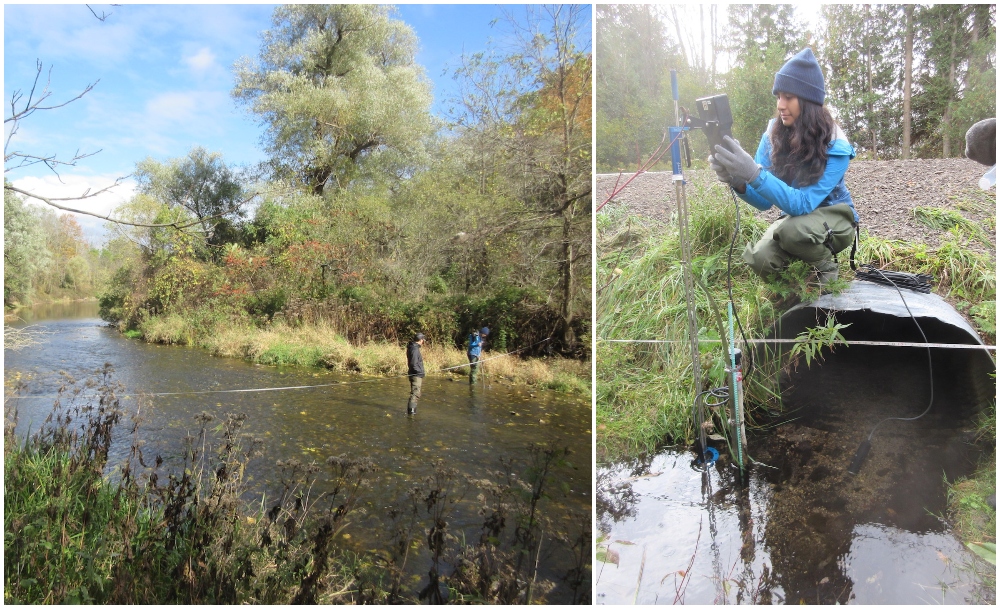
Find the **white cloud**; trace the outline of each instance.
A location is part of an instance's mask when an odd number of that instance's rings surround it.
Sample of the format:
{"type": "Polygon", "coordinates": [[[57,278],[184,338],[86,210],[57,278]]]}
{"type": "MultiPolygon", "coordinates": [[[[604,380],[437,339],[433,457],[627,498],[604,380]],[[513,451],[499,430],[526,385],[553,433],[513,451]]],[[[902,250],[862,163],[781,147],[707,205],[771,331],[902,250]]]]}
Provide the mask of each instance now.
{"type": "Polygon", "coordinates": [[[199,73],[203,73],[218,68],[216,61],[216,56],[208,47],[203,47],[194,54],[183,58],[183,62],[193,71],[199,73]]]}
{"type": "MultiPolygon", "coordinates": [[[[114,185],[115,178],[107,176],[90,176],[70,174],[62,174],[61,178],[53,175],[42,177],[27,177],[16,179],[11,183],[17,188],[49,198],[79,197],[89,192],[93,193],[114,185]]],[[[131,199],[135,195],[136,185],[134,181],[127,180],[95,196],[73,201],[55,201],[61,206],[107,216],[116,208],[131,199]]],[[[85,238],[93,244],[99,244],[107,238],[106,221],[86,214],[74,214],[84,233],[85,238]]],[[[54,210],[59,214],[68,213],[48,205],[38,200],[25,197],[27,203],[54,210]]]]}
{"type": "Polygon", "coordinates": [[[145,119],[152,123],[188,122],[194,119],[202,105],[200,101],[201,94],[194,92],[168,92],[157,95],[145,103],[145,119]]]}
{"type": "MultiPolygon", "coordinates": [[[[54,175],[41,177],[31,176],[16,179],[12,183],[17,188],[49,198],[80,197],[87,193],[94,193],[114,185],[115,178],[107,176],[90,176],[70,174],[62,174],[58,177],[54,175]]],[[[134,196],[136,184],[131,181],[124,181],[118,185],[98,195],[74,201],[55,201],[60,205],[106,216],[114,209],[134,196]]],[[[28,199],[29,203],[44,205],[41,201],[28,199]]]]}

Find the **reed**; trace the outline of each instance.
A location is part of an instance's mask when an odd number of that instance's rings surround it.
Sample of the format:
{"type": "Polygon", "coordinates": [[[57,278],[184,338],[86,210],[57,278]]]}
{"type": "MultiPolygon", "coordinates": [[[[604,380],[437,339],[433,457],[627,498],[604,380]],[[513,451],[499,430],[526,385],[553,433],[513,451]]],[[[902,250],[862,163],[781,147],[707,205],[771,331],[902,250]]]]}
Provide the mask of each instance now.
{"type": "Polygon", "coordinates": [[[500,458],[498,468],[481,481],[460,474],[442,460],[389,511],[385,533],[390,546],[359,553],[346,545],[344,529],[365,511],[367,490],[379,468],[365,455],[333,455],[321,463],[287,459],[270,464],[280,491],[274,496],[247,502],[250,487],[244,475],[251,461],[265,458],[262,441],[244,432],[246,416],[200,414],[179,455],[143,454],[138,417],[126,412],[117,396],[124,390],[108,365],[97,378],[64,387],[50,417],[28,438],[15,435],[17,412],[8,408],[5,421],[4,600],[9,603],[196,604],[414,604],[422,599],[452,603],[540,603],[557,583],[538,577],[542,546],[564,545],[575,559],[564,578],[577,602],[589,603],[589,513],[549,516],[551,487],[567,464],[568,450],[529,445],[518,458],[500,458]],[[482,538],[468,541],[454,522],[456,506],[467,500],[482,503],[482,538]],[[406,569],[407,556],[425,552],[435,567],[426,580],[406,569]],[[125,456],[109,462],[112,443],[130,440],[125,456]],[[312,491],[320,477],[327,481],[323,494],[312,491]]]}
{"type": "MultiPolygon", "coordinates": [[[[601,458],[650,450],[661,443],[690,443],[694,434],[691,413],[696,393],[725,383],[722,372],[723,351],[719,343],[701,345],[700,363],[704,386],[694,389],[684,284],[676,223],[652,225],[645,219],[629,218],[622,208],[608,206],[609,213],[598,213],[597,292],[596,296],[597,442],[601,458]],[[599,342],[616,339],[668,341],[658,344],[599,342]]],[[[767,224],[742,209],[735,251],[729,249],[737,219],[732,199],[723,189],[693,185],[687,196],[691,210],[692,270],[696,285],[693,295],[701,338],[717,340],[727,335],[725,305],[729,297],[727,282],[731,267],[732,301],[748,339],[763,337],[789,303],[813,299],[820,295],[811,270],[805,263],[794,263],[780,276],[765,282],[752,273],[739,257],[744,245],[759,238],[767,224]]],[[[938,247],[874,237],[863,231],[856,260],[907,272],[933,274],[937,279],[935,292],[947,298],[968,315],[984,336],[995,337],[996,259],[969,246],[980,241],[975,225],[955,214],[921,211],[919,217],[951,226],[938,247]]],[[[784,355],[761,348],[746,379],[747,415],[759,419],[763,411],[781,411],[776,381],[784,355]]],[[[846,259],[841,257],[841,280],[826,287],[834,292],[845,287],[850,276],[846,259]]]]}
{"type": "MultiPolygon", "coordinates": [[[[205,348],[214,355],[225,357],[241,357],[260,364],[321,367],[340,372],[379,376],[398,376],[406,374],[407,368],[404,347],[391,342],[373,341],[358,345],[353,344],[329,322],[320,320],[312,324],[288,324],[279,322],[260,327],[250,323],[221,323],[195,341],[194,335],[187,333],[190,326],[180,316],[172,314],[153,318],[143,325],[144,340],[169,344],[195,345],[205,348]]],[[[526,385],[580,395],[590,394],[590,362],[558,357],[526,358],[487,351],[482,369],[493,382],[526,385]]],[[[468,360],[464,351],[447,345],[425,344],[422,351],[428,374],[469,375],[468,360]]]]}

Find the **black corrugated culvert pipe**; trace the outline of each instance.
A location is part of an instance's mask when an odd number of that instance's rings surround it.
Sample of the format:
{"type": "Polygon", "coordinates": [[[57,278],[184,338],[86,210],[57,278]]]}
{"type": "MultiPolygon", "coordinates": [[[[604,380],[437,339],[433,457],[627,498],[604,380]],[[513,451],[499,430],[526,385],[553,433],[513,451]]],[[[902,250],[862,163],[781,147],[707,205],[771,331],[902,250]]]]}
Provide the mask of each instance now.
{"type": "Polygon", "coordinates": [[[811,367],[788,365],[791,343],[771,343],[766,354],[757,348],[757,361],[768,359],[786,364],[779,377],[784,408],[783,419],[796,418],[815,428],[856,426],[862,440],[847,471],[856,475],[876,438],[895,425],[905,425],[935,411],[934,423],[965,421],[990,404],[996,394],[994,357],[984,346],[977,332],[952,306],[939,296],[856,280],[839,295],[824,295],[815,301],[797,305],[782,316],[772,331],[772,338],[793,339],[809,328],[825,325],[829,315],[835,315],[838,324],[850,324],[840,332],[848,343],[824,354],[824,361],[811,367]],[[911,343],[915,346],[849,344],[855,342],[911,343]],[[973,348],[954,348],[965,344],[973,348]]]}

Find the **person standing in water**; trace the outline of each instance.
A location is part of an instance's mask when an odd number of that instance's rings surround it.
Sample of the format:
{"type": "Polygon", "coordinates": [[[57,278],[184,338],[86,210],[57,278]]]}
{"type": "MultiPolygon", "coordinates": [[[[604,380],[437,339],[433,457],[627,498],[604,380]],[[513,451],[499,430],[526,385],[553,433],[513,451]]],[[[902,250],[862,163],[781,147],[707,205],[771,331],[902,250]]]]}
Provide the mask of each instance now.
{"type": "Polygon", "coordinates": [[[423,380],[425,376],[425,372],[421,349],[425,339],[425,335],[419,332],[407,346],[406,350],[408,370],[408,376],[410,384],[410,394],[407,406],[407,414],[411,415],[415,414],[417,403],[421,395],[421,389],[423,380]]]}
{"type": "Polygon", "coordinates": [[[490,332],[488,327],[484,327],[479,330],[473,330],[468,339],[468,345],[467,354],[470,364],[470,385],[475,385],[479,365],[478,363],[481,358],[482,351],[485,345],[485,338],[490,332]]]}

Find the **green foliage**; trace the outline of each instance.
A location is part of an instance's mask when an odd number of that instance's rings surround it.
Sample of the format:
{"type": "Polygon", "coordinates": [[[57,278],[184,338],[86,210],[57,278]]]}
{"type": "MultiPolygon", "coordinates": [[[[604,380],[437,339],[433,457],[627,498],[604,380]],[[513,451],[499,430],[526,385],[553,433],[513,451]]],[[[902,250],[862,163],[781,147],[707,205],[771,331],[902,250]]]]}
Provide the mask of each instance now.
{"type": "MultiPolygon", "coordinates": [[[[980,542],[969,542],[965,545],[978,556],[984,560],[995,566],[997,564],[996,559],[996,543],[980,542]]],[[[985,505],[982,509],[987,509],[985,505]]]]}
{"type": "Polygon", "coordinates": [[[754,60],[735,65],[724,77],[726,93],[729,97],[731,109],[734,118],[733,135],[749,153],[754,154],[770,119],[775,115],[775,97],[772,93],[775,73],[780,69],[788,57],[781,46],[770,46],[758,51],[754,60]]]}
{"type": "Polygon", "coordinates": [[[357,182],[395,182],[422,164],[425,140],[432,130],[430,85],[419,66],[413,62],[418,42],[409,26],[391,17],[392,8],[373,5],[292,5],[275,8],[272,29],[264,32],[259,60],[241,58],[236,67],[236,84],[231,95],[267,125],[264,141],[276,177],[291,179],[319,195],[329,183],[339,190],[357,182]]]}
{"type": "Polygon", "coordinates": [[[821,287],[818,281],[817,272],[813,266],[801,260],[792,260],[786,268],[780,273],[770,276],[767,281],[768,288],[783,299],[810,302],[818,299],[823,291],[837,294],[847,286],[846,279],[840,278],[821,287]]]}
{"type": "Polygon", "coordinates": [[[823,350],[828,349],[832,352],[835,345],[845,342],[841,331],[852,324],[838,324],[834,315],[831,314],[827,316],[825,325],[808,328],[799,334],[789,353],[789,364],[792,368],[796,368],[800,359],[804,357],[807,369],[812,364],[813,360],[820,361],[824,359],[823,350]]]}
{"type": "Polygon", "coordinates": [[[778,54],[787,58],[801,49],[805,41],[804,27],[796,18],[793,5],[784,4],[775,5],[769,4],[751,5],[729,5],[728,10],[731,32],[731,50],[735,51],[740,63],[749,64],[760,61],[771,49],[777,49],[778,54]]]}
{"type": "Polygon", "coordinates": [[[26,205],[17,194],[4,189],[4,305],[15,303],[28,303],[33,295],[34,285],[40,275],[51,262],[51,254],[45,246],[45,237],[38,209],[26,205]]]}
{"type": "Polygon", "coordinates": [[[899,158],[903,118],[898,110],[902,104],[903,76],[899,68],[906,19],[901,5],[843,5],[824,5],[823,12],[826,23],[822,41],[826,70],[829,103],[837,109],[838,122],[855,144],[859,154],[868,154],[877,158],[899,158]]]}
{"type": "Polygon", "coordinates": [[[968,219],[956,210],[933,207],[916,206],[911,212],[915,220],[926,226],[939,230],[958,229],[954,231],[956,235],[968,235],[978,240],[989,248],[993,245],[981,224],[968,219]]]}
{"type": "Polygon", "coordinates": [[[197,428],[178,455],[140,455],[136,419],[129,423],[134,441],[119,458],[109,461],[112,438],[124,437],[120,429],[127,416],[117,395],[124,387],[113,381],[110,365],[86,386],[97,393],[90,399],[79,397],[81,387],[68,387],[43,426],[28,438],[14,436],[17,414],[9,411],[4,446],[5,499],[4,596],[5,603],[196,604],[293,604],[306,603],[413,604],[440,582],[455,594],[451,602],[478,598],[500,603],[542,601],[551,584],[538,576],[538,541],[551,534],[571,545],[577,562],[563,577],[578,600],[585,601],[589,589],[590,513],[549,518],[551,485],[569,464],[569,450],[529,446],[520,460],[501,458],[499,470],[474,484],[440,461],[434,465],[434,474],[415,484],[398,503],[387,508],[384,522],[388,543],[361,555],[347,546],[341,533],[362,514],[366,492],[379,469],[368,457],[330,456],[324,463],[278,460],[272,466],[280,491],[273,497],[247,502],[250,486],[245,474],[251,462],[263,456],[263,441],[245,433],[246,415],[230,414],[217,421],[209,412],[196,416],[197,428]],[[485,534],[478,543],[461,543],[451,531],[454,505],[475,489],[480,491],[485,534]],[[435,565],[426,588],[407,566],[406,556],[423,551],[419,539],[427,538],[426,552],[435,565]],[[315,496],[312,489],[322,475],[331,491],[315,496]]]}
{"type": "Polygon", "coordinates": [[[637,168],[640,158],[645,159],[658,147],[664,133],[667,117],[672,116],[670,68],[684,72],[679,47],[668,37],[666,24],[660,19],[655,5],[618,5],[597,5],[596,22],[597,29],[596,78],[598,83],[596,140],[598,153],[597,162],[599,171],[612,172],[637,168]]]}
{"type": "Polygon", "coordinates": [[[163,163],[150,158],[137,163],[136,172],[139,193],[146,195],[170,208],[182,208],[192,215],[201,231],[204,242],[198,253],[204,256],[211,256],[211,246],[218,247],[239,238],[239,233],[233,224],[244,217],[243,202],[243,187],[237,174],[226,165],[220,153],[210,153],[201,147],[193,147],[186,157],[173,159],[163,163]]]}
{"type": "Polygon", "coordinates": [[[940,4],[916,7],[914,14],[917,29],[915,54],[922,58],[914,76],[915,90],[913,103],[914,125],[914,139],[917,155],[929,158],[962,156],[964,134],[973,123],[996,115],[995,40],[995,5],[962,5],[940,4]]]}
{"type": "MultiPolygon", "coordinates": [[[[710,387],[694,388],[684,284],[676,224],[670,224],[642,239],[623,239],[628,220],[621,217],[601,219],[610,228],[598,234],[598,280],[604,288],[598,293],[596,326],[601,340],[664,340],[660,343],[596,343],[598,451],[609,454],[647,450],[666,440],[681,442],[694,437],[690,414],[696,393],[710,387]]],[[[726,273],[728,252],[735,224],[734,204],[720,188],[692,186],[687,198],[692,210],[691,232],[695,242],[692,268],[697,284],[694,294],[700,337],[707,339],[727,335],[724,303],[728,300],[726,273]]],[[[741,262],[737,253],[732,266],[733,297],[737,313],[749,339],[765,334],[776,317],[773,302],[778,297],[741,262]]],[[[750,416],[759,406],[772,407],[776,399],[771,376],[756,362],[758,372],[749,378],[745,388],[750,416]]],[[[703,383],[723,381],[719,364],[723,353],[721,344],[704,342],[699,360],[703,383]]],[[[737,248],[764,230],[764,223],[743,213],[737,248]]]]}

